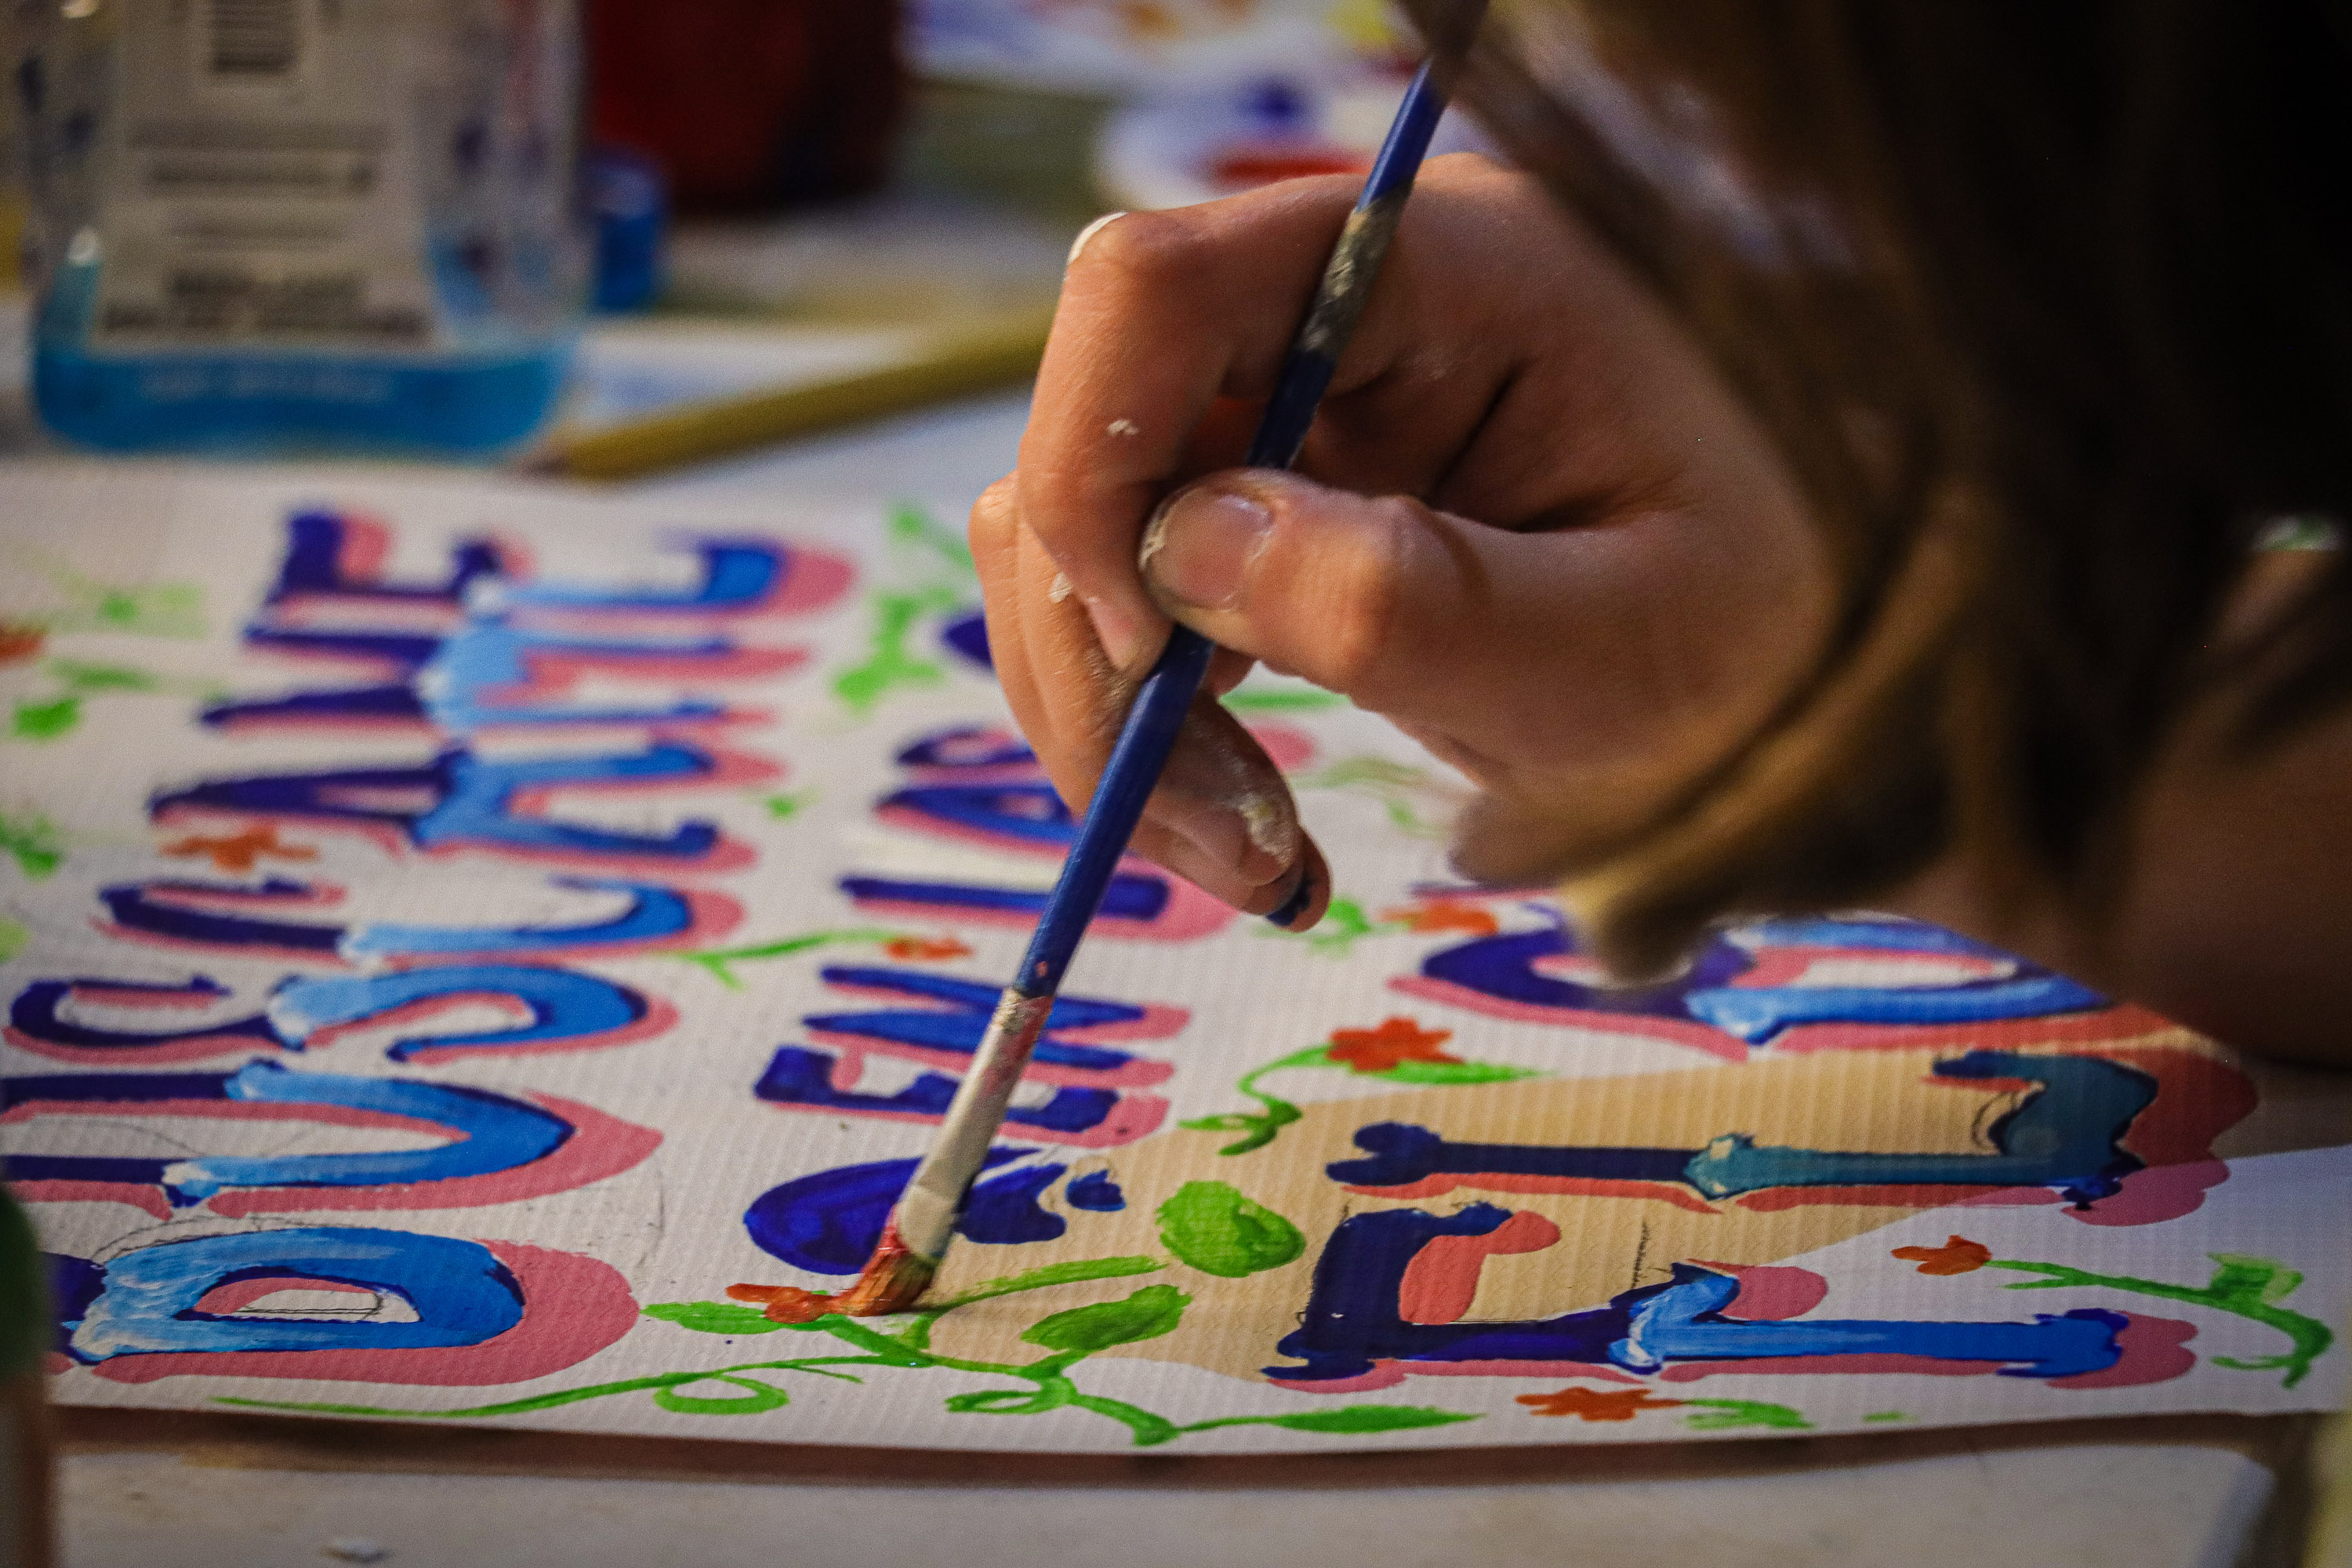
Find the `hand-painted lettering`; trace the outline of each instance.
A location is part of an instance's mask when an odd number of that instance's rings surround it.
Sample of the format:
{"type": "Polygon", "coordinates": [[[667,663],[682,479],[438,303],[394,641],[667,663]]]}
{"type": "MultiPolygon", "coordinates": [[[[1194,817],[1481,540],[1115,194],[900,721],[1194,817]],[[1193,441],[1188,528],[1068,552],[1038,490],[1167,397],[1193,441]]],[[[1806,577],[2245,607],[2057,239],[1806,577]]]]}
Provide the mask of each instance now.
{"type": "Polygon", "coordinates": [[[272,991],[265,1010],[225,1022],[142,1031],[108,1029],[74,1019],[66,1010],[78,1001],[159,1011],[218,1004],[231,993],[203,974],[177,985],[80,978],[35,981],[19,993],[11,1005],[7,1037],[15,1045],[61,1059],[146,1067],[196,1059],[265,1045],[298,1051],[368,1025],[415,1025],[451,1006],[487,1002],[519,1014],[511,1026],[447,1033],[403,1033],[386,1047],[392,1060],[430,1060],[473,1052],[585,1048],[646,1037],[669,1026],[675,1012],[666,1003],[656,1005],[636,991],[594,975],[554,967],[461,964],[355,976],[288,976],[272,991]]]}
{"type": "Polygon", "coordinates": [[[1429,1323],[1408,1321],[1400,1307],[1408,1271],[1423,1250],[1444,1237],[1490,1236],[1513,1218],[1510,1210],[1476,1203],[1449,1216],[1404,1208],[1350,1216],[1335,1228],[1318,1260],[1310,1298],[1297,1330],[1280,1340],[1276,1351],[1302,1364],[1266,1367],[1266,1376],[1293,1386],[1374,1386],[1429,1363],[1437,1370],[1470,1363],[1516,1373],[1591,1366],[1648,1373],[1683,1361],[1771,1361],[1866,1355],[1976,1363],[2009,1375],[2055,1378],[2094,1373],[2113,1366],[2122,1354],[2116,1336],[2128,1321],[2116,1313],[2090,1309],[2037,1317],[2031,1322],[1920,1322],[1859,1321],[1742,1322],[1724,1315],[1739,1290],[1736,1278],[1687,1263],[1675,1264],[1670,1283],[1629,1289],[1601,1306],[1539,1321],[1429,1323]]]}

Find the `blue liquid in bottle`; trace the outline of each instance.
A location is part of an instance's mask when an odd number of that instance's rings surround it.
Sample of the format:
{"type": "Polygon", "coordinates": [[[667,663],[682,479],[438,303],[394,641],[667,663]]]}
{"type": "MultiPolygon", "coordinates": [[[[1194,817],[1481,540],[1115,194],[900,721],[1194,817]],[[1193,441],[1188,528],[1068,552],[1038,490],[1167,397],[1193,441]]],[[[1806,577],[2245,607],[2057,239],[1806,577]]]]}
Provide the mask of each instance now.
{"type": "Polygon", "coordinates": [[[66,437],[98,448],[270,455],[330,452],[488,456],[528,437],[560,395],[589,285],[589,228],[576,174],[578,32],[569,0],[50,0],[16,8],[23,49],[16,69],[31,199],[26,256],[37,291],[33,337],[33,397],[46,423],[66,437]]]}

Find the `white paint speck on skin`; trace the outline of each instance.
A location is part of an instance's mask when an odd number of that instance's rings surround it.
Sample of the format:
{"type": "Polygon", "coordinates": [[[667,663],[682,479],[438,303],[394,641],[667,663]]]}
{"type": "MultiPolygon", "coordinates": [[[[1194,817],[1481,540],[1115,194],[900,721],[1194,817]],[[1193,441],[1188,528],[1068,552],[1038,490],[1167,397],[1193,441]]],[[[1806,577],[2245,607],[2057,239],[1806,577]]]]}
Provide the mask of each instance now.
{"type": "Polygon", "coordinates": [[[1107,434],[1115,437],[1136,437],[1141,434],[1141,426],[1133,420],[1120,416],[1111,421],[1105,429],[1107,434]]]}
{"type": "Polygon", "coordinates": [[[1074,591],[1074,585],[1065,573],[1056,572],[1049,586],[1048,595],[1049,602],[1058,605],[1068,599],[1074,591]]]}
{"type": "Polygon", "coordinates": [[[1066,261],[1066,268],[1076,263],[1090,241],[1107,226],[1126,215],[1123,211],[1115,211],[1104,215],[1090,222],[1074,239],[1066,261]]]}
{"type": "Polygon", "coordinates": [[[1153,514],[1148,525],[1139,550],[1137,566],[1139,573],[1145,571],[1150,562],[1166,543],[1167,520],[1167,510],[1164,506],[1153,514]]]}
{"type": "Polygon", "coordinates": [[[1296,824],[1276,800],[1264,794],[1246,794],[1235,803],[1251,845],[1287,866],[1295,858],[1298,847],[1296,824]]]}

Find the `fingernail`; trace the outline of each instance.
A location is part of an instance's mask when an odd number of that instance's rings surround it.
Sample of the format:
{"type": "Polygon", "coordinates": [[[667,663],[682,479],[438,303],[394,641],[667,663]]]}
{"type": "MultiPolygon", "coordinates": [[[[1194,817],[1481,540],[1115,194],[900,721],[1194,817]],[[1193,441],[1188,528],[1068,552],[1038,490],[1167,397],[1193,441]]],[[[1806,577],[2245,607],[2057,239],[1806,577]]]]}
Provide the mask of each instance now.
{"type": "Polygon", "coordinates": [[[1254,888],[1272,879],[1282,870],[1284,862],[1270,855],[1250,832],[1246,817],[1231,803],[1168,790],[1160,796],[1156,809],[1166,826],[1183,840],[1201,857],[1202,868],[1222,883],[1239,877],[1254,888]]]}
{"type": "Polygon", "coordinates": [[[1148,582],[1176,603],[1203,609],[1231,609],[1239,603],[1249,565],[1269,537],[1272,521],[1269,509],[1252,496],[1198,486],[1177,492],[1160,506],[1147,527],[1138,563],[1148,582]]]}
{"type": "Polygon", "coordinates": [[[1100,216],[1086,226],[1074,239],[1066,260],[1066,268],[1076,263],[1091,240],[1105,228],[1126,214],[1122,211],[1115,211],[1100,216]]]}
{"type": "Polygon", "coordinates": [[[1083,604],[1099,642],[1112,665],[1121,671],[1133,671],[1145,650],[1142,629],[1122,611],[1105,599],[1088,598],[1083,604]]]}

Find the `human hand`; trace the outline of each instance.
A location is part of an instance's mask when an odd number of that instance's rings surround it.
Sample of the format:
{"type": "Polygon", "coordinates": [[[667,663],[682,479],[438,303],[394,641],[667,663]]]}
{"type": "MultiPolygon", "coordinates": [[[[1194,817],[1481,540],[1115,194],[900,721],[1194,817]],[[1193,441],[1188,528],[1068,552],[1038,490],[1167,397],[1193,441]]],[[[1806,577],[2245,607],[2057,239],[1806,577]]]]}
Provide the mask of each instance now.
{"type": "Polygon", "coordinates": [[[1428,164],[1294,474],[1235,468],[1355,191],[1346,179],[1300,180],[1195,208],[1121,216],[1093,233],[1072,260],[1015,471],[982,496],[971,524],[996,669],[1014,714],[1066,800],[1090,799],[1131,693],[1176,618],[1222,645],[1133,847],[1240,909],[1263,914],[1303,898],[1294,928],[1320,918],[1330,879],[1273,763],[1215,699],[1258,663],[1310,679],[1387,717],[1471,778],[1481,793],[1457,834],[1455,861],[1468,875],[1502,882],[1551,875],[1627,837],[1763,725],[1818,660],[1832,613],[1831,569],[1789,473],[1761,431],[1659,303],[1528,178],[1467,156],[1428,164]]]}

